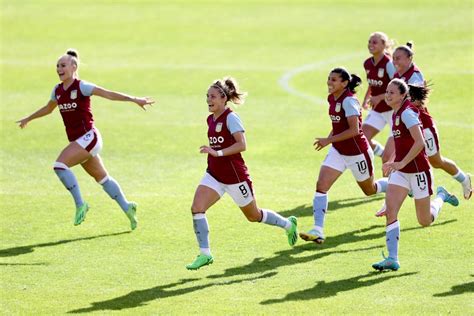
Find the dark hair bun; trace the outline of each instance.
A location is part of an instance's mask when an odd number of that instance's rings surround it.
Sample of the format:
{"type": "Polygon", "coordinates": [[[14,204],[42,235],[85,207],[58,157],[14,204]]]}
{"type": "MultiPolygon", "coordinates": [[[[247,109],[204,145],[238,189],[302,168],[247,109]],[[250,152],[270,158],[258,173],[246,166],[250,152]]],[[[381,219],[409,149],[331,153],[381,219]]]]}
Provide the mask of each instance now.
{"type": "Polygon", "coordinates": [[[78,52],[74,49],[68,49],[66,52],[66,54],[76,58],[78,59],[79,57],[78,52]]]}
{"type": "Polygon", "coordinates": [[[408,41],[406,44],[406,46],[410,48],[411,50],[413,47],[413,41],[408,41]]]}

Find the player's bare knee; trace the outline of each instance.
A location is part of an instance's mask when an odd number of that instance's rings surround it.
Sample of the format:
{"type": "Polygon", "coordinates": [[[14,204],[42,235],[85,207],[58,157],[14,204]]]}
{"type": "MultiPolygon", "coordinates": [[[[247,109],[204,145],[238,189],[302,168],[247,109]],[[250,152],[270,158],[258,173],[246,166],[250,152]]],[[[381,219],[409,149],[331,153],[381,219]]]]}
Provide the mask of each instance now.
{"type": "Polygon", "coordinates": [[[418,221],[420,225],[420,226],[425,227],[427,227],[431,225],[432,221],[431,217],[430,219],[418,219],[418,221]]]}
{"type": "Polygon", "coordinates": [[[206,210],[205,210],[204,206],[197,204],[192,203],[194,204],[191,206],[191,210],[192,214],[205,213],[206,210]]]}

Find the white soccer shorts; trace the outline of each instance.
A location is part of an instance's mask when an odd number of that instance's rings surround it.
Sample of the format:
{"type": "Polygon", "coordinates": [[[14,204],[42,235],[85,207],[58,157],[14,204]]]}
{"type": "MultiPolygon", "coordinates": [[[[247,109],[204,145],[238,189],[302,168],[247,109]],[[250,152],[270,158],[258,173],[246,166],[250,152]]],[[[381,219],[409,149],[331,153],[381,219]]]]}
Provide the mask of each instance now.
{"type": "Polygon", "coordinates": [[[365,125],[369,125],[373,127],[379,131],[380,131],[386,126],[384,125],[388,124],[391,130],[392,126],[392,118],[393,110],[380,113],[373,110],[370,110],[370,111],[368,115],[363,123],[365,125]]]}
{"type": "Polygon", "coordinates": [[[97,128],[93,128],[82,136],[75,140],[75,142],[79,144],[80,146],[86,150],[94,157],[101,151],[103,144],[101,135],[97,128]]]}
{"type": "Polygon", "coordinates": [[[388,184],[397,185],[405,188],[412,191],[414,199],[420,199],[428,197],[433,194],[432,187],[433,180],[431,171],[422,172],[416,173],[406,173],[399,171],[395,171],[389,175],[388,184]]]}
{"type": "Polygon", "coordinates": [[[370,178],[373,174],[374,167],[373,166],[374,155],[372,149],[368,149],[367,153],[357,155],[353,156],[349,156],[341,155],[332,145],[323,163],[323,165],[339,171],[342,173],[347,169],[350,169],[353,175],[357,182],[361,182],[366,180],[370,178]]]}
{"type": "Polygon", "coordinates": [[[433,156],[437,154],[439,150],[439,146],[436,127],[433,126],[433,130],[429,128],[427,128],[423,129],[423,134],[425,141],[425,151],[428,157],[429,157],[433,156]]]}
{"type": "Polygon", "coordinates": [[[251,203],[254,199],[253,192],[251,188],[249,183],[246,181],[235,184],[225,184],[218,181],[208,173],[206,172],[200,183],[200,184],[208,187],[212,189],[218,193],[221,198],[224,193],[228,193],[239,207],[244,207],[251,203]]]}

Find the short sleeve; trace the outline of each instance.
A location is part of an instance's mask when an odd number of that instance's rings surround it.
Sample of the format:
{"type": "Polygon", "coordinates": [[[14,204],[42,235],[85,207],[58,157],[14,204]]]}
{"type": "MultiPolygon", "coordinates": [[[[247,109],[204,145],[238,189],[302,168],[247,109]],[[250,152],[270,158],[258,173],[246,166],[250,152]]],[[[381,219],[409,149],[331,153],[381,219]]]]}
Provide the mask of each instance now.
{"type": "Polygon", "coordinates": [[[424,81],[423,75],[419,72],[414,72],[410,79],[408,80],[408,84],[420,86],[424,86],[425,82],[424,81]]]}
{"type": "Polygon", "coordinates": [[[244,132],[245,130],[241,121],[238,115],[234,112],[231,112],[227,117],[226,123],[229,130],[231,134],[233,134],[237,132],[244,132]]]}
{"type": "Polygon", "coordinates": [[[93,89],[97,86],[96,85],[88,82],[86,81],[81,80],[80,83],[80,88],[82,95],[87,96],[91,96],[92,94],[93,89]]]}
{"type": "Polygon", "coordinates": [[[396,72],[396,70],[392,61],[389,61],[386,65],[386,71],[390,79],[393,79],[396,72]]]}
{"type": "Polygon", "coordinates": [[[346,116],[346,117],[355,116],[359,116],[360,114],[360,105],[358,100],[354,97],[346,97],[343,101],[342,106],[345,112],[346,116]]]}
{"type": "Polygon", "coordinates": [[[50,99],[52,100],[50,101],[57,101],[56,95],[55,93],[57,88],[59,84],[56,84],[51,93],[50,99]]]}
{"type": "Polygon", "coordinates": [[[406,109],[406,110],[402,112],[401,119],[402,121],[408,129],[416,125],[421,125],[418,115],[416,112],[410,109],[406,109]]]}

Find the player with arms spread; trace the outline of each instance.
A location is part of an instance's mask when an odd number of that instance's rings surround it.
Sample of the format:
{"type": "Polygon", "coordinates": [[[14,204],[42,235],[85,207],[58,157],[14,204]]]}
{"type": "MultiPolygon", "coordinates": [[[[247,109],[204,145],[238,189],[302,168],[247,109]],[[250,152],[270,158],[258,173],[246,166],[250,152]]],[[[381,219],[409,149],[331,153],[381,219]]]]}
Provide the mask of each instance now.
{"type": "Polygon", "coordinates": [[[57,61],[56,70],[61,82],[54,87],[50,99],[46,105],[30,115],[16,122],[24,129],[31,120],[50,114],[55,108],[59,108],[66,130],[69,143],[60,154],[54,164],[54,170],[61,181],[74,198],[76,209],[74,225],[78,225],[83,222],[89,209],[89,205],[83,200],[76,177],[70,168],[76,165],[81,164],[85,171],[99,183],[110,197],[117,202],[130,220],[132,231],[137,225],[136,212],[137,204],[127,201],[118,183],[107,172],[99,155],[102,145],[102,139],[98,130],[94,125],[94,121],[91,109],[90,97],[93,95],[102,97],[111,100],[134,102],[145,110],[145,105],[152,105],[154,101],[146,97],[134,97],[117,92],[110,91],[88,82],[78,79],[79,57],[77,51],[69,50],[57,61]]]}

